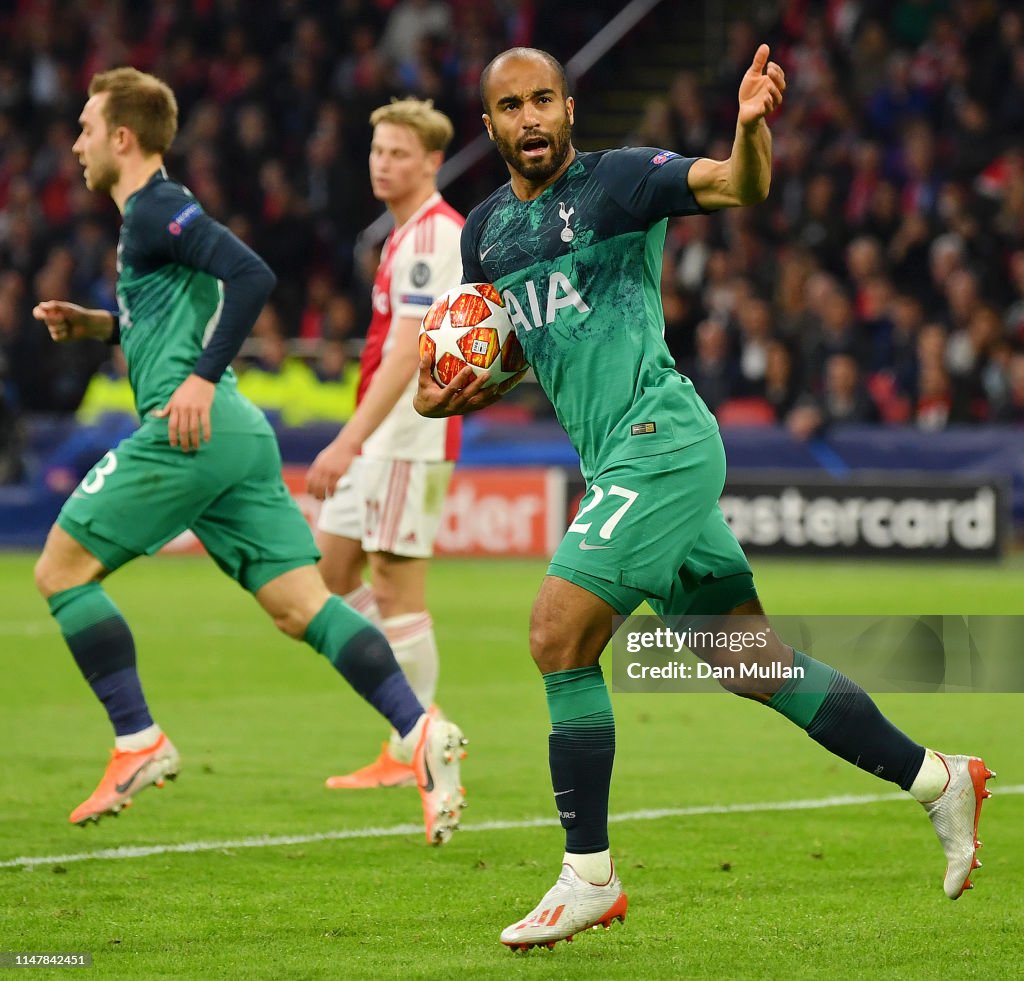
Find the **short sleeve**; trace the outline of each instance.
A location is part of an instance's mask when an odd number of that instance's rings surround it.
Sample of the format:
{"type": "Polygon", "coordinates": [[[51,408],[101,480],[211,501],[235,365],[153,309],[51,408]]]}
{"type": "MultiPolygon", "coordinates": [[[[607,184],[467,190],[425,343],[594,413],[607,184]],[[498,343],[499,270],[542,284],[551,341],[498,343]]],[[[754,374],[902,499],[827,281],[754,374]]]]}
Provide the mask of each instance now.
{"type": "Polygon", "coordinates": [[[459,284],[462,278],[462,266],[460,250],[460,225],[444,216],[436,215],[430,217],[409,232],[409,247],[401,249],[392,278],[392,308],[398,317],[421,318],[436,297],[459,284]]]}
{"type": "Polygon", "coordinates": [[[696,158],[680,156],[674,152],[650,147],[636,147],[610,151],[604,154],[595,169],[595,177],[612,199],[637,219],[652,223],[666,218],[707,213],[697,202],[688,184],[688,173],[696,158]]]}

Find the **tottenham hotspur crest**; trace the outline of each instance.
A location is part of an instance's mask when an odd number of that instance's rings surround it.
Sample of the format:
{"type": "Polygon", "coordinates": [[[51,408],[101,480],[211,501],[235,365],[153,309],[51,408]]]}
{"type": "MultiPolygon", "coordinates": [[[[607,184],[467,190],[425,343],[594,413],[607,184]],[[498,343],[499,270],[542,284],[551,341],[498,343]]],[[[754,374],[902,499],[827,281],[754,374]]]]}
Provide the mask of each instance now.
{"type": "Polygon", "coordinates": [[[569,222],[575,211],[574,207],[570,207],[567,211],[564,203],[560,202],[559,209],[559,217],[566,223],[560,234],[561,240],[566,243],[571,242],[574,237],[574,231],[569,226],[569,222]]]}

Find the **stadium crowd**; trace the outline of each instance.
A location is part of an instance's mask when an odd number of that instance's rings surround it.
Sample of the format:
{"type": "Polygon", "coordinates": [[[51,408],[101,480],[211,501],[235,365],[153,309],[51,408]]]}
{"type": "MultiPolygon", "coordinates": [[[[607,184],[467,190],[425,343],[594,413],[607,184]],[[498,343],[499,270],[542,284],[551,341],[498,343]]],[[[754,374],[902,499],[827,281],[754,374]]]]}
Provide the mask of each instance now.
{"type": "MultiPolygon", "coordinates": [[[[781,421],[803,437],[840,422],[910,423],[931,430],[953,423],[1024,422],[1024,23],[1020,10],[980,0],[903,0],[895,4],[839,2],[819,5],[791,0],[783,4],[768,37],[789,78],[785,108],[772,123],[775,165],[771,197],[765,206],[679,222],[670,230],[664,294],[670,340],[683,370],[723,421],[781,421]]],[[[760,35],[754,24],[739,22],[731,26],[728,49],[717,76],[708,80],[681,71],[664,99],[654,100],[633,143],[672,146],[683,153],[726,157],[735,78],[760,35]]]]}
{"type": "MultiPolygon", "coordinates": [[[[775,172],[771,197],[761,207],[675,222],[669,227],[663,288],[668,338],[679,364],[723,422],[782,423],[803,437],[841,421],[905,423],[936,430],[951,423],[1024,422],[1024,20],[1019,10],[988,0],[784,0],[765,22],[734,21],[722,57],[706,68],[681,68],[668,91],[648,105],[628,142],[724,159],[735,122],[735,84],[758,42],[766,39],[790,77],[785,108],[773,122],[775,172]]],[[[456,122],[456,149],[480,133],[477,83],[481,69],[498,49],[534,43],[567,60],[621,5],[597,0],[583,11],[547,0],[340,0],[336,3],[270,0],[256,7],[234,0],[138,3],[81,0],[0,1],[0,444],[10,446],[19,412],[74,412],[93,373],[111,354],[101,345],[54,346],[28,315],[37,298],[59,297],[112,309],[117,215],[105,197],[87,192],[71,149],[89,77],[96,71],[127,62],[166,78],[180,99],[180,132],[168,163],[210,212],[256,248],[274,268],[280,282],[256,332],[267,341],[254,371],[275,374],[287,356],[280,339],[298,338],[326,352],[307,377],[338,383],[346,378],[342,343],[366,329],[370,270],[355,247],[357,234],[380,213],[366,178],[370,111],[396,94],[430,97],[456,122]]],[[[493,154],[446,194],[464,212],[503,179],[493,154]]],[[[18,472],[0,462],[0,481],[18,472]]]]}

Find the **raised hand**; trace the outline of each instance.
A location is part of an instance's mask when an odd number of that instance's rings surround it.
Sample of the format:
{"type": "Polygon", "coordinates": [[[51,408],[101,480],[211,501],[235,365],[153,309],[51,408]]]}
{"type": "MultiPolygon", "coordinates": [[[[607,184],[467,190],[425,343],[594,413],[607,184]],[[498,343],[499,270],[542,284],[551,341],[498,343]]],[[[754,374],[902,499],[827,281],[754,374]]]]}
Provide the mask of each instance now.
{"type": "Polygon", "coordinates": [[[742,78],[738,93],[739,105],[738,123],[746,127],[754,126],[762,119],[781,106],[786,85],[785,74],[779,64],[769,61],[770,50],[768,44],[761,44],[756,51],[751,65],[742,78]]]}

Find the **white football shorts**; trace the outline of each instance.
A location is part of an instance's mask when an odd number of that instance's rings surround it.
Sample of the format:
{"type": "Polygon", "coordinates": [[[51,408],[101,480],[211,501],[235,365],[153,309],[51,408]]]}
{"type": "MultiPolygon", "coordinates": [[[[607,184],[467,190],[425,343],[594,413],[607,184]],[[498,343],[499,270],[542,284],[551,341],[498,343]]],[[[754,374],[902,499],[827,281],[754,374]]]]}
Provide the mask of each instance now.
{"type": "Polygon", "coordinates": [[[454,468],[454,461],[411,461],[363,457],[356,458],[346,475],[340,480],[332,497],[325,501],[319,514],[318,529],[329,534],[360,541],[365,552],[385,552],[407,557],[426,558],[432,556],[434,543],[441,519],[446,491],[454,468]]]}

